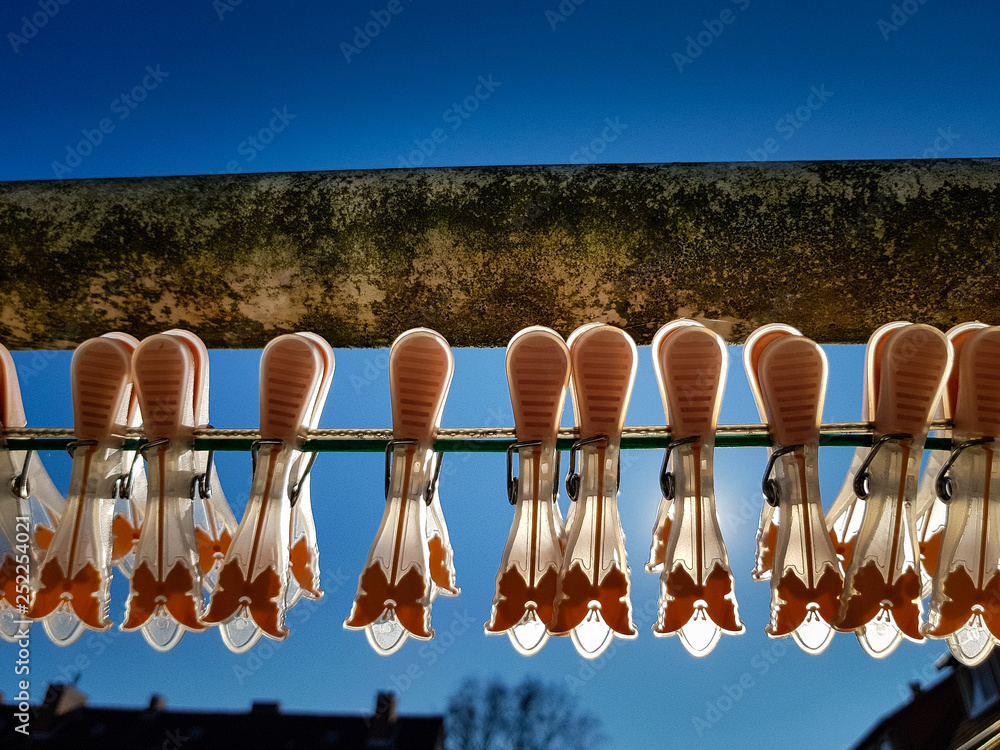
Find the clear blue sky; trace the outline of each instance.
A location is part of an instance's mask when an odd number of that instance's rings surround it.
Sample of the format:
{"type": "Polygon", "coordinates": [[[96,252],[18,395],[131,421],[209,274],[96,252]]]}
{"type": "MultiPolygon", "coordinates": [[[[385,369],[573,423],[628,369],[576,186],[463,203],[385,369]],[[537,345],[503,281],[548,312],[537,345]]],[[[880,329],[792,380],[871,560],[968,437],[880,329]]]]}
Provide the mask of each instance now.
{"type": "MultiPolygon", "coordinates": [[[[418,0],[294,4],[224,0],[159,5],[12,0],[0,12],[0,180],[492,164],[533,164],[998,156],[997,4],[908,0],[896,14],[890,2],[784,3],[747,0],[686,3],[533,2],[431,3],[418,0]]],[[[373,455],[321,455],[313,482],[326,600],[300,603],[290,615],[291,638],[239,656],[228,653],[217,634],[190,635],[170,654],[157,654],[135,633],[88,634],[68,649],[51,646],[40,627],[33,630],[33,690],[81,671],[81,687],[99,704],[143,704],[151,692],[165,693],[172,705],[246,709],[254,699],[280,700],[286,710],[369,712],[378,689],[396,688],[403,712],[438,712],[465,675],[497,676],[512,682],[529,675],[571,686],[604,723],[615,747],[844,747],[906,695],[908,681],[932,679],[941,644],[904,644],[884,662],[867,658],[852,636],[839,635],[823,656],[807,657],[790,643],[766,638],[768,587],[749,580],[764,449],[725,449],[716,459],[719,506],[747,634],[725,638],[707,659],[694,660],[675,639],[655,639],[650,632],[658,579],[643,572],[656,505],[659,452],[630,451],[625,462],[620,497],[640,635],[591,664],[579,658],[569,643],[554,639],[531,660],[516,655],[505,638],[482,635],[512,511],[505,498],[502,455],[449,455],[441,487],[463,594],[434,603],[435,643],[410,643],[390,659],[375,656],[361,634],[341,629],[382,511],[382,457],[373,455]],[[692,723],[738,683],[747,674],[752,685],[700,735],[692,723]]],[[[321,426],[390,425],[385,351],[338,351],[337,372],[321,426]]],[[[444,416],[445,426],[511,425],[501,350],[458,351],[454,386],[444,416]]],[[[256,426],[257,352],[213,352],[212,419],[219,426],[256,426]]],[[[69,355],[14,354],[18,366],[33,373],[23,384],[30,425],[69,425],[69,355]]],[[[827,347],[831,369],[826,421],[860,418],[861,347],[827,347]]],[[[648,351],[644,348],[629,424],[663,422],[648,351]]],[[[757,421],[735,347],[721,422],[757,421]]],[[[249,457],[221,456],[222,481],[238,514],[249,489],[249,457]]],[[[829,503],[848,468],[850,449],[823,450],[823,493],[829,503]]],[[[68,485],[68,458],[54,453],[45,461],[61,489],[68,485]]],[[[120,622],[127,587],[115,579],[111,615],[120,622]]],[[[0,691],[13,693],[13,669],[0,672],[0,691]]]]}

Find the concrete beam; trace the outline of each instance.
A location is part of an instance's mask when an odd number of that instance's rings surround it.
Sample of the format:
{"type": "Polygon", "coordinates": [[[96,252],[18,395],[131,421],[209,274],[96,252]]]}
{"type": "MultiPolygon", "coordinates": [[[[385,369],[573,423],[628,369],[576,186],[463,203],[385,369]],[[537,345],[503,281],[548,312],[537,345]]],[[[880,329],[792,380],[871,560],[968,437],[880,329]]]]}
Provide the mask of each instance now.
{"type": "Polygon", "coordinates": [[[704,319],[734,343],[765,322],[787,322],[822,342],[863,342],[876,326],[896,318],[947,326],[972,318],[1000,324],[1000,159],[962,160],[445,168],[0,183],[0,341],[12,348],[64,348],[114,328],[143,336],[177,325],[194,330],[212,347],[260,347],[281,331],[314,330],[341,348],[385,346],[410,326],[430,325],[458,346],[501,346],[524,325],[544,324],[566,334],[582,323],[602,319],[624,327],[645,344],[662,323],[683,315],[704,319]]]}

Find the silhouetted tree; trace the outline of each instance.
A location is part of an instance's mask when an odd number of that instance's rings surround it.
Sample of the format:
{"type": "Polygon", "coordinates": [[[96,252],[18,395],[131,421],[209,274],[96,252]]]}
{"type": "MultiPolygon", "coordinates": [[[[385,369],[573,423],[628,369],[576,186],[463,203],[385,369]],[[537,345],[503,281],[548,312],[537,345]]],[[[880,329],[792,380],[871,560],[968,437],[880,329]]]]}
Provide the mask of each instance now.
{"type": "Polygon", "coordinates": [[[577,699],[557,684],[545,684],[529,678],[514,688],[495,680],[485,685],[477,679],[465,679],[458,691],[449,701],[446,723],[446,747],[450,750],[586,750],[599,747],[607,741],[598,718],[579,707],[577,699]]]}

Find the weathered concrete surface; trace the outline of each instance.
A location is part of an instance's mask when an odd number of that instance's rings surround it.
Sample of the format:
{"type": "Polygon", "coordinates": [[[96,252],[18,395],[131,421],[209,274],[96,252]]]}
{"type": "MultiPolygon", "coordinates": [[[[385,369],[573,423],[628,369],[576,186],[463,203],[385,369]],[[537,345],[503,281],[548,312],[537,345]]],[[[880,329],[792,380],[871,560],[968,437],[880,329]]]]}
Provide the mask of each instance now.
{"type": "Polygon", "coordinates": [[[1000,324],[1000,159],[969,160],[457,168],[0,183],[0,341],[12,348],[62,348],[114,328],[142,336],[177,325],[196,331],[210,347],[259,347],[279,332],[315,330],[336,346],[384,346],[406,328],[427,324],[461,347],[503,345],[518,329],[535,323],[566,333],[592,319],[617,323],[647,344],[660,324],[683,315],[706,319],[732,342],[766,322],[786,321],[822,342],[863,342],[879,324],[901,318],[945,327],[970,318],[1000,324]]]}

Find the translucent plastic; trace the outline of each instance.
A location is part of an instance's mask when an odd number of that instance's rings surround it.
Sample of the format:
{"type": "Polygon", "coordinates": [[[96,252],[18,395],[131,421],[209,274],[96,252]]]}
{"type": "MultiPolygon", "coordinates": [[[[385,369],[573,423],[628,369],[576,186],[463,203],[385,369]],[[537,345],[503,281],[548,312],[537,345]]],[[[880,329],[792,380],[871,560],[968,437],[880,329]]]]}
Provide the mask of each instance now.
{"type": "Polygon", "coordinates": [[[869,493],[846,573],[840,609],[833,625],[840,631],[855,631],[864,651],[879,659],[891,653],[904,637],[916,642],[924,640],[920,631],[921,591],[915,508],[917,481],[922,451],[931,416],[952,365],[952,347],[943,334],[927,325],[906,325],[888,334],[878,360],[878,389],[874,404],[875,442],[885,435],[913,435],[883,442],[869,464],[869,493]]]}
{"type": "MultiPolygon", "coordinates": [[[[9,491],[0,498],[0,638],[13,642],[30,629],[30,623],[23,615],[35,586],[38,570],[54,528],[64,509],[65,501],[56,489],[37,455],[32,454],[27,465],[27,483],[23,494],[9,491]]],[[[25,452],[8,450],[2,439],[7,429],[25,427],[26,423],[19,385],[13,361],[7,349],[0,344],[0,494],[21,478],[27,456],[25,452]]]]}
{"type": "Polygon", "coordinates": [[[609,325],[589,326],[570,340],[574,402],[581,439],[606,438],[579,448],[579,489],[575,508],[571,511],[566,549],[559,577],[554,612],[548,630],[553,635],[571,634],[576,650],[586,658],[595,658],[606,650],[615,636],[632,638],[638,635],[631,618],[630,577],[617,505],[617,494],[620,439],[637,367],[635,342],[622,330],[609,325]]]}
{"type": "MultiPolygon", "coordinates": [[[[937,567],[947,514],[947,505],[937,496],[936,480],[948,457],[948,451],[935,450],[929,452],[919,481],[916,501],[917,531],[921,563],[922,597],[930,596],[932,580],[937,567]]],[[[978,322],[968,322],[953,327],[945,334],[954,349],[954,364],[934,415],[935,419],[952,420],[954,405],[957,401],[959,364],[962,346],[971,334],[988,326],[978,322]]],[[[939,430],[933,433],[934,437],[951,438],[951,430],[939,430]]]]}
{"type": "Polygon", "coordinates": [[[111,528],[113,508],[112,488],[122,474],[123,438],[128,417],[131,393],[131,351],[123,342],[108,337],[89,339],[79,346],[73,356],[71,374],[75,433],[78,440],[85,442],[73,450],[73,463],[66,506],[40,569],[38,586],[29,615],[32,619],[41,620],[51,639],[59,645],[70,645],[88,629],[100,631],[109,629],[112,624],[108,616],[111,569],[111,528]]]}
{"type": "MultiPolygon", "coordinates": [[[[209,493],[202,493],[197,486],[192,502],[192,509],[199,560],[204,588],[209,591],[215,587],[218,572],[237,528],[238,523],[227,501],[213,463],[210,474],[208,463],[209,451],[195,451],[194,456],[196,476],[207,475],[209,493]]],[[[210,367],[208,351],[201,339],[191,332],[181,329],[172,329],[164,333],[180,338],[187,346],[193,359],[194,369],[194,387],[193,410],[196,428],[205,428],[210,424],[209,413],[209,397],[210,367]]]]}
{"type": "Polygon", "coordinates": [[[649,570],[661,569],[658,617],[652,631],[659,636],[678,635],[686,650],[694,656],[705,656],[713,650],[723,633],[739,634],[745,631],[738,614],[732,575],[716,512],[713,471],[715,433],[728,365],[726,346],[718,335],[692,321],[677,321],[660,329],[652,344],[653,363],[673,441],[697,437],[695,442],[679,445],[671,453],[670,471],[673,477],[675,498],[671,504],[664,496],[654,533],[649,570]]]}
{"type": "Polygon", "coordinates": [[[397,651],[410,636],[421,639],[434,637],[430,622],[432,596],[434,589],[427,535],[427,491],[435,463],[433,447],[454,369],[454,360],[448,343],[441,335],[427,328],[409,330],[396,339],[390,351],[389,372],[394,440],[413,441],[394,446],[386,503],[382,520],[359,580],[359,588],[345,628],[364,629],[370,645],[379,654],[388,655],[397,651]]]}
{"type": "MultiPolygon", "coordinates": [[[[745,361],[763,421],[767,422],[774,449],[800,447],[777,458],[773,470],[780,517],[774,534],[767,543],[771,574],[771,620],[765,631],[774,638],[790,636],[807,653],[818,654],[828,646],[833,636],[831,621],[836,614],[843,582],[838,563],[824,519],[818,479],[819,431],[826,388],[827,366],[825,354],[814,342],[782,327],[768,326],[754,333],[747,342],[745,361]]],[[[758,572],[763,559],[758,553],[758,572]]]]}
{"type": "MultiPolygon", "coordinates": [[[[973,666],[986,660],[1000,635],[1000,498],[1000,447],[995,442],[966,448],[956,455],[949,472],[952,490],[937,568],[934,575],[927,623],[922,632],[931,638],[945,638],[953,655],[966,665],[973,666]]],[[[995,438],[1000,434],[1000,327],[978,329],[966,338],[956,361],[956,398],[952,400],[954,428],[952,443],[957,447],[966,441],[995,438]]]]}
{"type": "Polygon", "coordinates": [[[291,532],[291,514],[289,496],[293,468],[301,456],[300,446],[305,437],[320,394],[325,373],[324,353],[315,340],[296,334],[285,334],[274,339],[264,348],[260,368],[261,443],[244,516],[223,561],[203,622],[218,624],[223,641],[230,650],[240,654],[255,645],[262,635],[281,641],[289,634],[285,626],[286,602],[290,564],[289,543],[291,532]]]}
{"type": "MultiPolygon", "coordinates": [[[[866,503],[865,499],[858,498],[854,490],[854,480],[870,450],[864,446],[856,448],[842,487],[825,515],[838,557],[844,570],[849,567],[855,541],[861,525],[866,503]]],[[[895,321],[879,327],[869,338],[865,352],[862,403],[862,421],[869,422],[874,420],[876,397],[879,391],[882,352],[889,334],[911,324],[905,321],[895,321]]]]}
{"type": "Polygon", "coordinates": [[[169,440],[148,451],[148,490],[145,519],[135,551],[135,566],[131,581],[125,621],[120,628],[125,631],[140,630],[149,644],[159,651],[171,650],[187,631],[203,631],[206,627],[199,618],[204,605],[202,575],[194,526],[192,488],[197,469],[193,448],[195,388],[196,380],[195,358],[187,344],[177,336],[158,334],[147,338],[138,346],[133,356],[134,385],[145,419],[144,430],[149,441],[169,440]]]}
{"type": "Polygon", "coordinates": [[[552,616],[563,552],[555,493],[559,479],[555,468],[557,435],[570,376],[570,359],[568,346],[556,332],[542,327],[530,327],[513,336],[507,348],[506,371],[514,416],[516,437],[519,442],[540,442],[540,445],[522,447],[518,451],[517,494],[513,521],[496,580],[496,589],[490,621],[484,626],[488,634],[507,633],[515,649],[523,655],[534,655],[548,640],[547,626],[552,616]]]}

